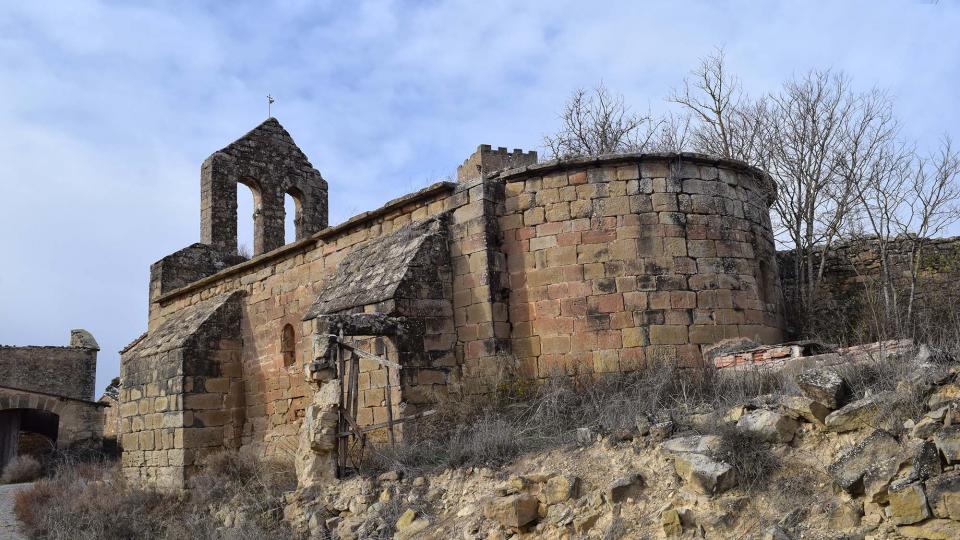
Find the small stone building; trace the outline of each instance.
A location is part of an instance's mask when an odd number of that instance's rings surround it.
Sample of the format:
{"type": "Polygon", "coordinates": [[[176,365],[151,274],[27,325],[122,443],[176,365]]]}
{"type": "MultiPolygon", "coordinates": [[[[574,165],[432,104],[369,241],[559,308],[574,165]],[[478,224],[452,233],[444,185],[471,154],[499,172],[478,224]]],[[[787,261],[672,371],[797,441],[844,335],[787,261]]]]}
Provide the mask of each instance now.
{"type": "Polygon", "coordinates": [[[385,389],[386,368],[375,362],[360,361],[358,424],[369,425],[426,408],[442,394],[487,393],[503,373],[533,381],[559,375],[586,377],[655,367],[666,362],[700,366],[702,346],[737,335],[772,344],[782,338],[780,291],[769,212],[775,189],[768,175],[743,163],[692,154],[626,154],[538,163],[536,153],[482,146],[459,167],[457,182],[440,182],[330,227],[327,221],[327,183],[276,120],[272,118],[206,160],[201,168],[201,240],[151,265],[148,331],[122,351],[120,406],[123,467],[129,477],[168,487],[182,486],[200,458],[216,449],[251,447],[263,452],[293,455],[314,391],[303,366],[315,366],[326,336],[342,334],[402,367],[388,374],[399,386],[385,389]],[[254,191],[254,252],[249,260],[237,255],[237,184],[254,191]],[[296,199],[296,240],[284,246],[284,195],[296,199]]]}
{"type": "Polygon", "coordinates": [[[80,445],[98,447],[102,438],[104,404],[93,402],[98,344],[90,333],[84,330],[71,330],[70,346],[0,346],[0,469],[18,453],[30,453],[72,448],[80,445]]]}

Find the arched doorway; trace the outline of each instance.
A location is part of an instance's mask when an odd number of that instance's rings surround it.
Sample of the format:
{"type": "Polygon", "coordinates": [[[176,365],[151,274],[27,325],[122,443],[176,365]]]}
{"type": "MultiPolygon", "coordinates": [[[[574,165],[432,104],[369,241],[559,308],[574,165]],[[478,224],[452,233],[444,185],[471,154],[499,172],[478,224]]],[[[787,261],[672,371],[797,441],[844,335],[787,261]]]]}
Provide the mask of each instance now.
{"type": "Polygon", "coordinates": [[[10,459],[18,455],[28,454],[33,455],[39,459],[52,452],[56,447],[59,428],[59,415],[44,410],[23,408],[24,409],[9,409],[0,411],[0,471],[10,459]]]}

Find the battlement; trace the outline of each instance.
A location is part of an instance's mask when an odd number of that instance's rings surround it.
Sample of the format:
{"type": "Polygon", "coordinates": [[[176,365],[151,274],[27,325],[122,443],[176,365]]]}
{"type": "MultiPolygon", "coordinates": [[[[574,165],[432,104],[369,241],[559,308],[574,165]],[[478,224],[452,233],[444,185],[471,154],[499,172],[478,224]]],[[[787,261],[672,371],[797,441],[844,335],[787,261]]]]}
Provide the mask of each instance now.
{"type": "Polygon", "coordinates": [[[458,167],[457,174],[458,181],[462,181],[477,178],[500,170],[523,166],[536,164],[538,160],[537,151],[525,152],[521,149],[515,149],[511,152],[505,147],[498,147],[495,151],[489,144],[481,144],[473,154],[469,157],[458,167]]]}

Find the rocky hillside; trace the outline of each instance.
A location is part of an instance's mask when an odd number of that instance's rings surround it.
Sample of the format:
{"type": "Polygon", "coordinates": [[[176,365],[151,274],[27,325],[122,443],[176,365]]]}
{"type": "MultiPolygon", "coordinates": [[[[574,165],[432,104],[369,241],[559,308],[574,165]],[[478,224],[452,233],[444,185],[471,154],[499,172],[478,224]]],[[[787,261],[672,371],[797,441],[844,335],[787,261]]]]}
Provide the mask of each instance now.
{"type": "MultiPolygon", "coordinates": [[[[960,539],[960,449],[960,369],[949,359],[910,347],[886,356],[868,352],[823,354],[776,367],[783,391],[758,395],[727,407],[669,407],[640,414],[615,431],[586,426],[575,430],[574,443],[526,454],[498,466],[449,467],[439,471],[403,475],[400,468],[373,477],[360,475],[335,485],[317,486],[287,495],[286,516],[306,538],[454,538],[471,539],[541,538],[554,539],[597,538],[913,538],[960,539]]],[[[725,377],[754,377],[757,373],[732,369],[725,377]]]]}

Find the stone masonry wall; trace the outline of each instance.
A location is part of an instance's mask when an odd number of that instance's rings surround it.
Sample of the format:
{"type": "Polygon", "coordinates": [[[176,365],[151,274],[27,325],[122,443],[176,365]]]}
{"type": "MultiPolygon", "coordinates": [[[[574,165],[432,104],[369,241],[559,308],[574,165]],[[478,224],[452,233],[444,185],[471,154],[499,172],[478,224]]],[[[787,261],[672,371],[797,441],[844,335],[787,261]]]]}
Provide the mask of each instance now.
{"type": "Polygon", "coordinates": [[[239,448],[244,416],[239,334],[241,293],[236,292],[207,299],[184,312],[181,317],[172,319],[122,353],[120,403],[120,439],[123,450],[121,465],[126,477],[146,483],[166,487],[182,487],[189,475],[206,454],[226,448],[239,448]]]}
{"type": "MultiPolygon", "coordinates": [[[[4,386],[64,396],[82,400],[92,401],[94,397],[97,353],[99,349],[95,342],[87,343],[74,336],[70,346],[65,347],[51,346],[0,346],[0,386],[4,386]]],[[[89,336],[85,331],[79,330],[74,333],[82,332],[89,336]]]]}
{"type": "MultiPolygon", "coordinates": [[[[826,338],[841,339],[873,331],[875,324],[871,319],[870,302],[881,302],[881,264],[878,245],[875,239],[865,238],[842,243],[834,247],[825,264],[821,303],[823,312],[818,318],[826,338]]],[[[921,324],[936,320],[941,325],[955,322],[957,305],[960,301],[960,290],[955,286],[960,277],[960,237],[926,239],[922,249],[915,304],[921,324]]],[[[890,263],[898,293],[904,304],[909,293],[910,279],[910,252],[912,241],[904,239],[889,243],[890,263]]],[[[793,298],[797,286],[794,271],[794,251],[778,252],[781,280],[786,300],[793,298]]]]}
{"type": "MultiPolygon", "coordinates": [[[[313,393],[304,380],[304,364],[312,361],[315,327],[303,318],[338,267],[359,246],[415,222],[442,215],[447,228],[445,270],[424,280],[450,283],[435,300],[414,289],[384,305],[363,306],[362,313],[388,312],[424,324],[422,345],[399,344],[388,337],[356,336],[369,347],[401,360],[404,388],[394,401],[424,407],[444,393],[482,393],[490,390],[499,372],[519,366],[521,376],[540,379],[556,372],[587,374],[632,370],[676,359],[687,365],[700,364],[700,345],[737,335],[772,342],[781,340],[781,303],[768,210],[771,185],[764,174],[741,164],[693,155],[623,155],[536,165],[529,154],[518,153],[517,168],[490,174],[483,170],[485,147],[463,165],[458,183],[442,182],[238,264],[214,270],[205,261],[195,280],[185,285],[177,282],[191,270],[173,264],[173,271],[152,274],[148,341],[170,322],[223,295],[237,293],[239,335],[222,335],[222,355],[238,355],[242,396],[229,426],[240,431],[237,439],[210,436],[210,442],[256,447],[267,453],[293,454],[297,449],[299,428],[313,393]],[[286,361],[280,338],[287,324],[294,328],[295,362],[286,361]]],[[[151,369],[195,357],[169,350],[172,360],[124,357],[124,392],[150,382],[151,369]]],[[[382,420],[384,400],[377,388],[383,371],[366,363],[362,368],[364,424],[382,420]]],[[[147,396],[121,395],[122,430],[130,436],[146,415],[137,402],[147,396]]],[[[143,468],[147,455],[128,458],[125,439],[124,456],[143,468]]],[[[185,411],[199,408],[198,402],[211,398],[194,398],[185,411]]]]}
{"type": "MultiPolygon", "coordinates": [[[[205,298],[231,291],[244,291],[241,326],[242,358],[246,424],[241,438],[244,445],[262,446],[267,452],[290,453],[296,450],[298,430],[308,398],[303,377],[303,364],[311,359],[312,335],[304,331],[301,319],[316,299],[326,280],[336,269],[340,261],[359,243],[381,236],[410,223],[448,212],[470,200],[469,194],[448,183],[440,183],[386,205],[381,210],[363,214],[341,225],[324,231],[196,282],[178,291],[154,297],[149,326],[151,332],[171,316],[205,298]],[[296,330],[296,361],[290,366],[284,365],[279,336],[287,323],[296,330]]],[[[450,353],[442,360],[449,366],[457,363],[455,353],[450,353]]]]}
{"type": "Polygon", "coordinates": [[[59,396],[0,387],[0,411],[11,409],[33,409],[46,411],[57,415],[58,419],[57,448],[66,449],[78,444],[89,444],[95,446],[99,443],[103,435],[103,406],[93,402],[59,396]]]}
{"type": "Polygon", "coordinates": [[[730,337],[747,337],[767,343],[781,340],[780,295],[773,239],[768,210],[772,187],[766,175],[735,162],[717,161],[693,154],[628,156],[536,167],[501,174],[507,192],[499,222],[509,277],[509,295],[512,348],[524,376],[544,378],[557,373],[575,374],[629,371],[675,359],[684,365],[700,365],[700,347],[730,337]]]}

